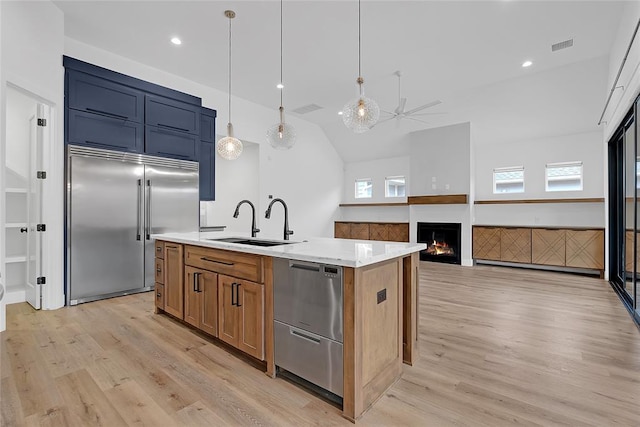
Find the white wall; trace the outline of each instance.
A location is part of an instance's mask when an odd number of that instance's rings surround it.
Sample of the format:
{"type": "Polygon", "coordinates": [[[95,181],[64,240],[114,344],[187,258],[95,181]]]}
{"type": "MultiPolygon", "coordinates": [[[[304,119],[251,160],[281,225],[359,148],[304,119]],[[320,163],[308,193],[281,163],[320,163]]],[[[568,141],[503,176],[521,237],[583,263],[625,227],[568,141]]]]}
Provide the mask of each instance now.
{"type": "MultiPolygon", "coordinates": [[[[5,117],[4,110],[6,103],[6,96],[5,83],[3,69],[3,56],[0,50],[0,195],[5,195],[5,169],[1,166],[4,162],[5,156],[5,145],[1,130],[5,128],[5,117]]],[[[6,273],[5,264],[5,253],[4,244],[0,244],[0,293],[4,294],[5,290],[5,277],[6,273]]],[[[6,305],[4,296],[0,298],[0,333],[6,329],[6,305]]],[[[5,223],[5,216],[4,209],[0,209],[0,242],[6,242],[5,223]]],[[[3,45],[3,9],[0,4],[0,49],[3,45]]]]}
{"type": "Polygon", "coordinates": [[[410,159],[407,155],[403,157],[389,158],[360,162],[354,162],[345,164],[344,186],[343,203],[385,203],[406,202],[407,198],[403,197],[385,198],[385,178],[391,176],[405,176],[406,194],[410,194],[410,159]],[[355,199],[355,179],[372,179],[372,197],[365,199],[355,199]]]}
{"type": "MultiPolygon", "coordinates": [[[[295,126],[298,136],[296,144],[290,151],[279,151],[272,149],[266,141],[266,130],[279,120],[277,110],[264,107],[243,99],[233,98],[233,120],[235,137],[260,144],[260,198],[253,203],[264,213],[269,203],[268,194],[283,198],[289,206],[290,226],[295,232],[293,239],[300,236],[333,236],[333,222],[337,215],[342,192],[343,176],[343,163],[332,145],[318,126],[291,116],[287,117],[288,122],[295,126]]],[[[122,73],[200,97],[204,106],[216,109],[218,113],[217,128],[221,131],[225,130],[227,114],[227,97],[226,93],[162,71],[66,37],[65,42],[65,54],[72,57],[122,73]]],[[[275,207],[271,220],[261,221],[262,237],[276,238],[282,235],[282,210],[275,207]]],[[[215,186],[224,185],[225,180],[221,179],[215,186]]]]}
{"type": "Polygon", "coordinates": [[[477,148],[475,154],[475,166],[476,200],[525,199],[564,198],[599,198],[604,197],[604,174],[602,160],[605,153],[602,141],[602,131],[555,136],[542,139],[515,141],[502,144],[485,144],[477,148]],[[583,183],[583,191],[559,192],[545,192],[545,167],[546,163],[565,162],[569,161],[582,161],[584,178],[583,183]],[[525,182],[525,191],[521,193],[511,193],[493,194],[493,169],[510,166],[524,166],[525,182]]]}
{"type": "MultiPolygon", "coordinates": [[[[251,215],[249,206],[242,205],[238,219],[233,219],[233,213],[238,202],[244,199],[250,200],[255,204],[259,199],[260,192],[259,185],[259,155],[260,145],[244,141],[243,146],[243,154],[234,161],[229,161],[222,158],[216,153],[216,201],[202,202],[207,208],[207,216],[205,225],[213,226],[218,225],[227,225],[226,231],[251,232],[251,215]]],[[[256,214],[256,221],[258,228],[264,213],[258,210],[256,214]]]]}
{"type": "Polygon", "coordinates": [[[414,132],[410,134],[411,142],[411,196],[447,194],[469,194],[470,186],[470,123],[463,123],[454,125],[414,132]]]}
{"type": "MultiPolygon", "coordinates": [[[[619,125],[631,106],[636,97],[640,94],[640,32],[635,39],[626,62],[616,86],[624,87],[615,90],[604,117],[605,125],[604,140],[608,141],[619,125]]],[[[608,96],[623,59],[636,26],[640,17],[640,1],[631,1],[626,4],[619,27],[617,35],[612,46],[609,58],[609,70],[606,91],[606,96],[608,96]]],[[[605,100],[603,100],[603,109],[605,100]]]]}
{"type": "MultiPolygon", "coordinates": [[[[6,90],[8,82],[34,95],[52,107],[52,114],[47,131],[51,142],[45,147],[43,155],[49,178],[44,183],[45,201],[47,208],[44,212],[44,220],[47,225],[47,231],[43,238],[43,248],[45,255],[43,261],[43,271],[47,279],[47,284],[43,288],[43,309],[54,309],[64,305],[63,282],[63,196],[64,187],[60,184],[64,182],[63,171],[63,109],[64,71],[62,65],[62,57],[64,41],[64,18],[62,12],[52,3],[48,1],[39,2],[0,2],[0,44],[1,69],[0,91],[2,95],[0,102],[0,116],[4,124],[0,128],[5,130],[4,121],[6,117],[6,90]]],[[[4,156],[6,143],[6,136],[4,130],[0,135],[0,152],[4,156]]],[[[1,228],[4,229],[4,218],[0,223],[1,228]]],[[[4,157],[0,164],[4,165],[4,157]]]]}

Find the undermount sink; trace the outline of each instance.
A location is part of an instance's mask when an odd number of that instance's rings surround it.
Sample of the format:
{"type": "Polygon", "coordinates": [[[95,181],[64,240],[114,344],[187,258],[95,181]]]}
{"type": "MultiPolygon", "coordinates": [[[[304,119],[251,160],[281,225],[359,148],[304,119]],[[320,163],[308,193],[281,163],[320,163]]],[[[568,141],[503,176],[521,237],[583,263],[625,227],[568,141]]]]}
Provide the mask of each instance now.
{"type": "Polygon", "coordinates": [[[276,241],[256,239],[239,238],[233,237],[227,237],[229,238],[206,239],[206,240],[222,242],[240,244],[257,246],[268,247],[292,244],[298,242],[290,242],[276,241]]]}

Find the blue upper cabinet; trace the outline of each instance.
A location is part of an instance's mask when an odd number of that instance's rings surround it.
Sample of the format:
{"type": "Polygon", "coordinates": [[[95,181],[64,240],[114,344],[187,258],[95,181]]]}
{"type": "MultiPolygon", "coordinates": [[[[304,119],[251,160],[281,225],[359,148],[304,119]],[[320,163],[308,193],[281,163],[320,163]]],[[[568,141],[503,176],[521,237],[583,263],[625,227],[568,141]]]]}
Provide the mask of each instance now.
{"type": "Polygon", "coordinates": [[[217,114],[215,110],[202,107],[201,112],[200,154],[199,163],[199,179],[200,201],[215,201],[215,138],[215,119],[217,114]]]}
{"type": "Polygon", "coordinates": [[[167,98],[153,95],[146,95],[145,100],[145,124],[169,130],[200,135],[200,111],[201,107],[198,105],[193,105],[167,98]]]}
{"type": "Polygon", "coordinates": [[[178,159],[198,161],[199,157],[200,146],[199,135],[152,126],[145,126],[145,153],[178,159]]]}
{"type": "Polygon", "coordinates": [[[90,113],[68,109],[66,114],[68,123],[67,139],[67,143],[86,145],[98,148],[107,149],[112,149],[139,153],[143,152],[144,126],[140,123],[107,117],[90,113]]]}
{"type": "Polygon", "coordinates": [[[102,115],[107,117],[141,123],[144,118],[144,93],[135,89],[107,80],[73,70],[67,70],[67,102],[69,108],[102,115]]]}
{"type": "Polygon", "coordinates": [[[201,141],[215,143],[215,132],[216,128],[215,126],[216,110],[209,109],[203,107],[201,110],[201,124],[200,129],[201,141]]]}

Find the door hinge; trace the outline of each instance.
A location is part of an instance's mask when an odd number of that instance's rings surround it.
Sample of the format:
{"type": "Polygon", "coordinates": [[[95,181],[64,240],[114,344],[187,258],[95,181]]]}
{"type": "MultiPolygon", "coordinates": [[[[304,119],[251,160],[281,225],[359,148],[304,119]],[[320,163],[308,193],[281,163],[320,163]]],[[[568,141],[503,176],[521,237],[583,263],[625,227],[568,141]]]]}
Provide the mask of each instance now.
{"type": "Polygon", "coordinates": [[[44,127],[48,124],[47,123],[46,119],[42,119],[38,118],[37,121],[37,125],[43,127],[44,127]]]}
{"type": "Polygon", "coordinates": [[[45,232],[46,230],[46,224],[37,224],[36,230],[39,232],[45,232]]]}
{"type": "Polygon", "coordinates": [[[36,280],[36,284],[41,285],[46,284],[46,277],[42,276],[44,277],[38,277],[36,280]]]}
{"type": "Polygon", "coordinates": [[[46,179],[47,176],[46,171],[37,171],[37,179],[46,179]]]}

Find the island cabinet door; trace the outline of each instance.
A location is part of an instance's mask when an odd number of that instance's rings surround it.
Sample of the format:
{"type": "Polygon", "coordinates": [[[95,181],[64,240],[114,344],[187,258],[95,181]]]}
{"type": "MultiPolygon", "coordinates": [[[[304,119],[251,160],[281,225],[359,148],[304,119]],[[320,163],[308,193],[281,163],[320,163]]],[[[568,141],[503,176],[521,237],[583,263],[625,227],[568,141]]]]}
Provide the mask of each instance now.
{"type": "Polygon", "coordinates": [[[201,311],[201,293],[199,290],[200,282],[201,282],[199,277],[202,273],[202,271],[189,266],[185,266],[184,295],[184,320],[188,323],[200,329],[201,311]]]}
{"type": "Polygon", "coordinates": [[[264,285],[242,280],[236,284],[237,306],[240,321],[239,324],[238,348],[258,359],[264,360],[264,285]]]}
{"type": "Polygon", "coordinates": [[[218,274],[204,270],[201,270],[201,274],[199,277],[199,283],[198,287],[200,295],[200,329],[209,334],[218,337],[218,274]]]}
{"type": "Polygon", "coordinates": [[[238,342],[238,312],[236,309],[236,299],[235,294],[237,279],[219,274],[218,281],[218,337],[222,340],[236,347],[238,342]]]}
{"type": "Polygon", "coordinates": [[[167,243],[164,246],[164,292],[165,296],[164,301],[166,312],[181,319],[184,319],[184,287],[183,282],[184,278],[183,271],[183,246],[179,244],[167,243]]]}

